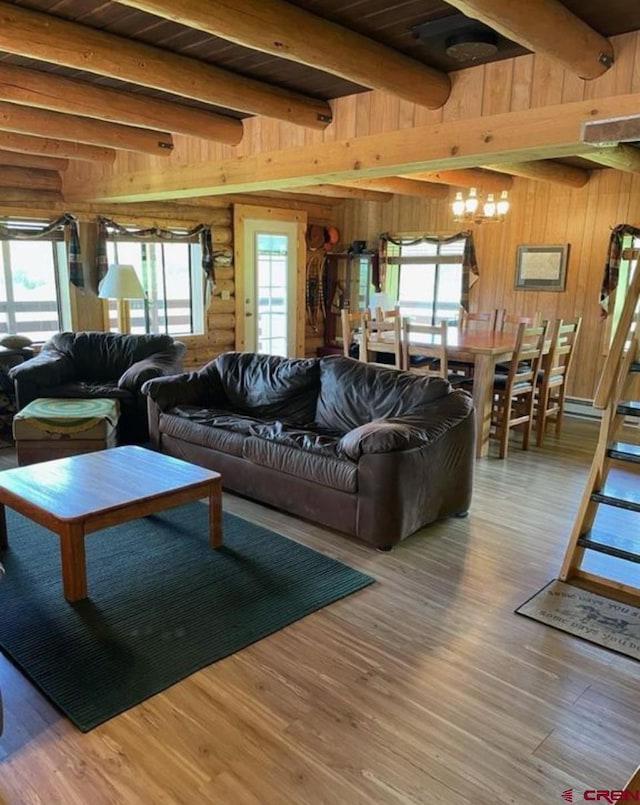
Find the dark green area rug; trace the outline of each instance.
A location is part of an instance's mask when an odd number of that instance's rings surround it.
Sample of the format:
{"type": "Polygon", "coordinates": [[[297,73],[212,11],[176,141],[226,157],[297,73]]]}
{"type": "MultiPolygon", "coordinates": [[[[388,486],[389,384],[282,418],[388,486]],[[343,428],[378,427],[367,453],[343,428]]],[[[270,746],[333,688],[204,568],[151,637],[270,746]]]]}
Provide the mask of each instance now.
{"type": "Polygon", "coordinates": [[[7,520],[10,548],[0,554],[7,573],[0,589],[0,649],[84,732],[198,670],[373,582],[372,578],[289,539],[230,514],[224,513],[224,546],[214,552],[208,545],[207,507],[197,501],[152,516],[89,534],[86,539],[89,599],[72,605],[62,595],[58,537],[7,508],[7,520]]]}

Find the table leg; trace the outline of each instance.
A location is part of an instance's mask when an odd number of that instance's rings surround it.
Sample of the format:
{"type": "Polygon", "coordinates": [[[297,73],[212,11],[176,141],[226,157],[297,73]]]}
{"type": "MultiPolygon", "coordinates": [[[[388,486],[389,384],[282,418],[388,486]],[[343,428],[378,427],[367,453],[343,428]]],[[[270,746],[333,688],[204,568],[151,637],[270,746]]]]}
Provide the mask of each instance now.
{"type": "Polygon", "coordinates": [[[5,508],[4,504],[0,504],[0,550],[8,549],[8,539],[6,523],[6,517],[5,508]]]}
{"type": "Polygon", "coordinates": [[[475,359],[473,383],[473,397],[476,414],[476,458],[488,455],[491,418],[493,382],[495,367],[495,357],[488,354],[478,354],[475,359]]]}
{"type": "Polygon", "coordinates": [[[84,528],[82,523],[65,523],[59,534],[61,550],[62,575],[64,595],[67,601],[74,602],[87,598],[87,590],[84,537],[84,528]]]}
{"type": "Polygon", "coordinates": [[[213,480],[210,485],[209,490],[208,506],[209,512],[209,543],[212,548],[219,548],[223,543],[222,516],[222,480],[219,478],[213,480]]]}

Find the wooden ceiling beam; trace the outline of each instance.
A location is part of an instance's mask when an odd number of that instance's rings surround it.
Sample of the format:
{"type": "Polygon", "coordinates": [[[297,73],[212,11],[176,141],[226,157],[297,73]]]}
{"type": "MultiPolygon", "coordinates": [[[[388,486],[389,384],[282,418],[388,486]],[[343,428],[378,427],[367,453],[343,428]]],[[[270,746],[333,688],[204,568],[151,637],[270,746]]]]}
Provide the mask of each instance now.
{"type": "Polygon", "coordinates": [[[0,130],[0,148],[24,154],[32,154],[58,158],[66,160],[70,159],[93,162],[114,162],[116,154],[114,149],[55,139],[48,137],[29,136],[12,132],[5,132],[0,130]]]}
{"type": "Polygon", "coordinates": [[[18,152],[0,149],[0,165],[17,167],[38,168],[46,170],[63,171],[67,169],[69,164],[68,159],[63,159],[51,157],[20,153],[18,152]]]}
{"type": "Polygon", "coordinates": [[[511,189],[513,182],[512,178],[480,169],[470,168],[468,169],[433,171],[429,171],[410,174],[403,174],[404,178],[435,183],[444,184],[455,187],[474,187],[484,193],[498,193],[502,191],[511,189]]]}
{"type": "Polygon", "coordinates": [[[503,172],[511,175],[542,182],[553,183],[576,188],[580,188],[586,185],[590,178],[590,172],[584,169],[548,160],[535,160],[535,161],[516,163],[502,163],[498,165],[486,165],[487,169],[498,172],[503,172]]]}
{"type": "Polygon", "coordinates": [[[622,143],[621,145],[592,150],[582,155],[585,158],[601,166],[615,169],[626,172],[636,173],[640,173],[640,149],[622,143]]]}
{"type": "Polygon", "coordinates": [[[432,199],[442,199],[447,198],[449,193],[448,188],[442,185],[393,176],[388,177],[361,179],[335,183],[348,187],[386,193],[432,199]]]}
{"type": "Polygon", "coordinates": [[[386,202],[392,200],[394,194],[375,190],[364,189],[357,187],[323,184],[301,188],[290,188],[294,193],[314,195],[327,198],[348,199],[352,199],[364,201],[386,202]]]}
{"type": "Polygon", "coordinates": [[[609,115],[634,113],[640,106],[640,92],[485,116],[474,120],[453,120],[426,126],[396,130],[339,141],[332,141],[216,161],[169,166],[161,171],[156,169],[115,175],[103,170],[88,182],[85,177],[75,180],[68,171],[63,177],[65,194],[69,199],[135,201],[280,190],[320,184],[352,183],[355,179],[388,177],[428,170],[435,171],[581,155],[593,148],[580,140],[582,124],[587,120],[609,115]]]}
{"type": "Polygon", "coordinates": [[[121,80],[251,114],[265,115],[315,129],[325,129],[332,120],[331,108],[327,102],[241,76],[203,62],[120,36],[7,3],[0,3],[0,50],[121,80]]]}
{"type": "Polygon", "coordinates": [[[39,210],[46,212],[46,217],[50,217],[52,212],[56,212],[56,205],[61,205],[59,212],[65,211],[62,207],[65,203],[62,195],[59,191],[53,190],[9,187],[0,186],[0,215],[33,217],[35,212],[39,210]],[[25,207],[21,208],[22,203],[25,207]]]}
{"type": "Polygon", "coordinates": [[[17,167],[0,165],[0,186],[18,188],[24,188],[38,190],[50,190],[60,192],[62,187],[60,175],[54,171],[31,168],[17,167]]]}
{"type": "Polygon", "coordinates": [[[0,63],[0,100],[28,106],[147,128],[163,130],[168,128],[172,132],[212,140],[234,146],[240,142],[243,134],[243,125],[240,120],[188,106],[143,95],[95,85],[88,82],[31,69],[0,63]]]}
{"type": "Polygon", "coordinates": [[[517,42],[535,53],[544,54],[560,64],[566,69],[584,79],[594,79],[603,74],[612,65],[614,56],[612,44],[557,0],[528,0],[524,3],[511,0],[448,0],[448,4],[456,8],[468,17],[481,21],[510,40],[517,42]]]}
{"type": "Polygon", "coordinates": [[[66,114],[12,104],[0,101],[0,130],[45,137],[50,137],[82,143],[147,153],[157,156],[170,156],[173,146],[173,137],[165,132],[159,132],[66,114]]]}
{"type": "Polygon", "coordinates": [[[442,107],[451,93],[451,83],[447,75],[378,42],[282,0],[234,0],[233,4],[226,0],[120,0],[121,4],[135,8],[223,38],[243,46],[333,74],[370,88],[388,92],[405,100],[433,109],[442,107]]]}

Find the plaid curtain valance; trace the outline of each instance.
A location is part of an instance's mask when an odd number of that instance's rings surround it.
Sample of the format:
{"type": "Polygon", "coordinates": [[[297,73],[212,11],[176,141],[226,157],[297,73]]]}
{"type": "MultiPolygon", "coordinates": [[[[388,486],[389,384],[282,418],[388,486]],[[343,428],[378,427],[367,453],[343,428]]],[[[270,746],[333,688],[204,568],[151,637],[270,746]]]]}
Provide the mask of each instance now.
{"type": "Polygon", "coordinates": [[[425,235],[415,238],[398,238],[386,233],[380,234],[379,261],[379,269],[377,291],[385,286],[387,268],[391,250],[397,255],[401,246],[410,246],[422,243],[441,244],[464,240],[462,264],[463,271],[462,276],[461,304],[467,311],[469,307],[469,290],[473,283],[471,277],[477,278],[479,274],[472,231],[466,230],[453,235],[444,237],[425,235]],[[389,250],[389,244],[397,248],[389,250]]]}
{"type": "Polygon", "coordinates": [[[610,298],[618,285],[620,262],[622,257],[623,241],[624,237],[628,235],[635,237],[640,237],[640,228],[625,224],[620,224],[612,229],[609,244],[604,270],[600,293],[600,312],[602,318],[607,318],[609,314],[609,306],[610,298]]]}
{"type": "Polygon", "coordinates": [[[76,217],[69,213],[64,214],[40,228],[12,228],[0,224],[0,238],[10,240],[35,240],[45,238],[57,231],[63,231],[67,252],[70,282],[77,287],[84,288],[84,276],[77,222],[76,217]]]}
{"type": "Polygon", "coordinates": [[[97,270],[98,286],[108,271],[107,242],[110,233],[122,237],[143,241],[188,242],[197,237],[201,248],[202,258],[201,263],[202,269],[212,286],[215,285],[214,267],[211,228],[202,223],[188,230],[178,231],[157,227],[141,229],[134,229],[125,227],[108,218],[98,217],[97,270]]]}

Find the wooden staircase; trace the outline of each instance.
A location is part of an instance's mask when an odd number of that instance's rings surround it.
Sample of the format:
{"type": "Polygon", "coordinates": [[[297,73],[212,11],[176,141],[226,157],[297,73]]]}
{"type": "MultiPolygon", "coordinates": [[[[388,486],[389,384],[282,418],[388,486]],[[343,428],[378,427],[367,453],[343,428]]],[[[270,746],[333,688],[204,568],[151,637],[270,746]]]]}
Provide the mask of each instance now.
{"type": "Polygon", "coordinates": [[[559,576],[562,581],[584,580],[593,588],[617,589],[640,602],[640,515],[640,444],[622,440],[622,431],[626,418],[640,418],[640,351],[637,308],[640,295],[640,269],[637,268],[632,279],[618,325],[594,400],[594,407],[603,409],[599,438],[590,471],[580,503],[559,576]],[[621,560],[632,571],[623,580],[585,569],[583,565],[591,551],[621,560]],[[611,517],[613,525],[607,525],[607,510],[625,510],[632,513],[636,521],[632,528],[620,529],[619,518],[611,517]],[[596,523],[596,516],[602,506],[603,510],[596,523]]]}

